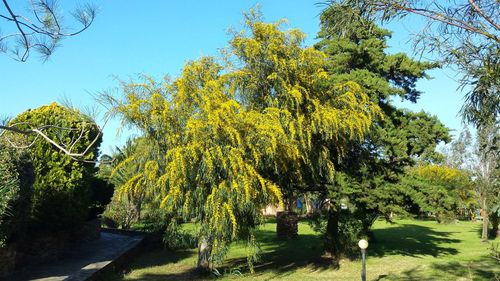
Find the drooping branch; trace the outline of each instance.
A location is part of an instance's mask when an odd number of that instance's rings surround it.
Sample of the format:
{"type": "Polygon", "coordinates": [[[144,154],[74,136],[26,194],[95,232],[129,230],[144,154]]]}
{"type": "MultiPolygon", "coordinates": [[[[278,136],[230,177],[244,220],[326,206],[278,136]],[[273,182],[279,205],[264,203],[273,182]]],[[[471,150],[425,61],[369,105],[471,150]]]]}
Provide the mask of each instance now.
{"type": "Polygon", "coordinates": [[[418,15],[426,17],[432,20],[440,22],[446,25],[454,26],[455,27],[461,29],[487,37],[496,41],[500,43],[500,37],[497,36],[483,29],[478,28],[458,18],[453,17],[431,10],[414,8],[395,4],[394,8],[418,15]]]}
{"type": "Polygon", "coordinates": [[[1,0],[7,12],[5,15],[0,12],[0,18],[8,22],[13,24],[12,32],[6,35],[0,35],[0,52],[8,53],[12,53],[14,59],[24,62],[28,59],[31,50],[34,49],[40,53],[45,60],[49,57],[59,43],[61,39],[77,35],[87,29],[93,22],[96,15],[96,8],[88,4],[84,6],[76,8],[71,14],[75,20],[82,26],[75,31],[70,32],[70,25],[67,25],[62,22],[63,16],[59,14],[59,10],[55,1],[47,0],[29,0],[30,5],[29,9],[32,14],[33,20],[28,16],[17,14],[7,0],[1,0]],[[13,46],[8,46],[10,42],[13,46]]]}
{"type": "Polygon", "coordinates": [[[483,18],[493,26],[496,30],[500,30],[500,24],[499,24],[496,22],[490,17],[485,14],[474,0],[469,0],[469,2],[476,12],[483,18]]]}
{"type": "Polygon", "coordinates": [[[359,8],[367,17],[374,17],[383,21],[388,21],[409,14],[414,14],[428,19],[430,23],[441,23],[444,31],[448,26],[456,29],[445,31],[445,33],[457,33],[464,32],[481,36],[485,39],[500,43],[500,38],[499,5],[497,0],[493,0],[481,1],[483,7],[480,7],[479,1],[469,0],[464,3],[456,3],[445,1],[439,1],[435,0],[429,1],[405,0],[378,0],[374,1],[362,0],[331,0],[330,3],[338,3],[359,8]]]}
{"type": "Polygon", "coordinates": [[[379,21],[386,22],[400,19],[408,15],[413,14],[427,21],[425,26],[414,34],[414,51],[421,55],[425,53],[432,54],[432,59],[456,69],[462,76],[459,81],[461,90],[468,90],[461,112],[465,122],[480,126],[485,120],[498,118],[500,111],[498,89],[499,85],[498,64],[498,56],[500,48],[500,5],[498,0],[468,0],[456,1],[432,0],[330,0],[331,5],[341,5],[353,9],[363,17],[373,21],[379,21]]]}

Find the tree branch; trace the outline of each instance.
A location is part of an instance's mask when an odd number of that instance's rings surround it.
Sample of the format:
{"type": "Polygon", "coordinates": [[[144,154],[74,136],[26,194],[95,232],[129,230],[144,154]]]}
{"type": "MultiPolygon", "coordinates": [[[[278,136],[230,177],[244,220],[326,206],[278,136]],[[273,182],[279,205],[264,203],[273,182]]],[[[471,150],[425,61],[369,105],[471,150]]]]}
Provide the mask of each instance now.
{"type": "MultiPolygon", "coordinates": [[[[98,133],[89,145],[85,148],[83,152],[76,153],[72,151],[75,145],[82,137],[84,133],[84,128],[82,128],[78,138],[69,144],[65,145],[59,143],[45,134],[43,131],[44,129],[53,128],[64,130],[75,130],[75,129],[56,126],[50,125],[46,125],[27,130],[23,130],[16,127],[16,126],[27,123],[19,123],[10,126],[0,125],[0,136],[3,136],[6,131],[9,131],[20,134],[27,135],[35,134],[36,138],[30,145],[21,147],[16,145],[6,137],[7,141],[15,148],[28,148],[32,146],[36,140],[40,137],[55,147],[60,151],[75,160],[90,163],[96,163],[96,161],[91,161],[83,159],[96,142],[102,135],[102,131],[97,124],[93,123],[98,129],[98,133]]],[[[106,120],[105,123],[106,124],[108,120],[106,120]]]]}
{"type": "Polygon", "coordinates": [[[493,19],[485,14],[484,13],[477,4],[474,0],[469,0],[469,2],[476,12],[488,22],[497,30],[500,30],[500,25],[496,23],[493,19]]]}
{"type": "Polygon", "coordinates": [[[5,52],[13,53],[20,61],[25,62],[29,56],[30,50],[34,48],[45,57],[49,57],[54,48],[63,37],[68,37],[77,35],[89,28],[95,19],[96,11],[94,7],[87,5],[82,8],[78,8],[71,14],[76,21],[84,25],[75,32],[66,32],[65,27],[61,23],[62,16],[58,12],[57,6],[45,0],[30,0],[30,9],[33,14],[34,19],[32,20],[28,17],[15,14],[7,0],[1,0],[10,15],[0,15],[1,18],[13,23],[19,32],[14,35],[1,37],[0,41],[15,41],[15,47],[1,49],[0,51],[5,52]],[[22,53],[20,49],[25,49],[22,53]],[[45,40],[49,38],[52,41],[45,40]]]}
{"type": "MultiPolygon", "coordinates": [[[[474,33],[479,34],[496,41],[500,43],[500,37],[493,34],[484,30],[477,28],[471,25],[466,22],[456,18],[447,16],[445,14],[439,13],[435,11],[423,8],[419,8],[408,6],[402,5],[398,3],[391,2],[389,3],[377,1],[372,4],[377,6],[379,10],[383,10],[388,8],[392,8],[398,10],[407,12],[426,17],[433,20],[462,29],[464,29],[474,33]]],[[[491,19],[487,17],[482,16],[486,20],[491,19]]],[[[497,24],[492,24],[496,28],[497,24]]]]}
{"type": "Polygon", "coordinates": [[[20,33],[23,39],[24,45],[26,49],[26,52],[24,53],[22,58],[25,58],[27,51],[29,48],[29,42],[26,35],[21,27],[16,15],[13,12],[6,0],[2,0],[4,4],[4,5],[11,16],[13,21],[14,21],[16,26],[20,33]]]}

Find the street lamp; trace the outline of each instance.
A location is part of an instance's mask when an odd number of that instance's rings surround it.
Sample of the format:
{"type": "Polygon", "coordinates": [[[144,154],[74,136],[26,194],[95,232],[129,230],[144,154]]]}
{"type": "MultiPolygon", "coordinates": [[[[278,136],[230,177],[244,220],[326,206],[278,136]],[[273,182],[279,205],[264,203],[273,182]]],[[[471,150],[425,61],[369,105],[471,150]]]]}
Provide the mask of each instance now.
{"type": "Polygon", "coordinates": [[[362,266],[361,279],[362,281],[366,281],[366,257],[365,252],[366,254],[366,249],[368,246],[368,241],[364,240],[366,239],[362,239],[358,242],[358,246],[360,247],[362,255],[362,266]]]}

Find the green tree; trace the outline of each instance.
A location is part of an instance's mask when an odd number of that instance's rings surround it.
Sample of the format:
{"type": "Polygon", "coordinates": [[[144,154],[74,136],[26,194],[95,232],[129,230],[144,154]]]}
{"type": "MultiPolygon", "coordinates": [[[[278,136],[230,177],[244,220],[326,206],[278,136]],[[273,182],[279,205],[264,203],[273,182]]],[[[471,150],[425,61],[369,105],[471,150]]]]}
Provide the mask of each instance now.
{"type": "MultiPolygon", "coordinates": [[[[455,67],[462,76],[461,86],[471,88],[466,94],[462,112],[465,120],[479,126],[485,116],[500,116],[500,107],[498,89],[500,85],[498,63],[500,48],[500,31],[499,6],[497,0],[443,1],[439,0],[429,1],[411,0],[407,1],[393,0],[339,0],[332,3],[357,10],[363,17],[384,22],[401,19],[409,15],[415,15],[427,20],[427,23],[420,32],[414,35],[415,51],[422,53],[428,52],[434,55],[437,61],[455,67]]],[[[338,22],[339,25],[348,25],[356,17],[345,17],[338,22]]]]}
{"type": "Polygon", "coordinates": [[[462,131],[458,139],[452,143],[448,156],[449,161],[453,166],[467,171],[472,175],[475,192],[478,204],[482,211],[483,217],[482,239],[486,240],[488,236],[489,219],[492,218],[493,229],[498,229],[498,206],[500,202],[500,164],[498,155],[499,135],[500,129],[497,123],[491,121],[479,128],[476,132],[475,142],[467,128],[462,131]]]}
{"type": "MultiPolygon", "coordinates": [[[[43,130],[43,134],[60,144],[67,150],[81,151],[86,150],[84,158],[80,161],[76,161],[49,142],[43,141],[38,141],[38,134],[27,134],[24,141],[29,144],[29,153],[33,162],[36,178],[32,188],[34,188],[32,214],[33,226],[42,229],[49,230],[67,227],[87,219],[89,209],[90,191],[89,186],[96,171],[94,163],[97,158],[98,148],[101,141],[99,129],[90,118],[75,110],[69,109],[53,103],[52,104],[22,113],[10,121],[9,125],[24,133],[34,127],[43,130]]],[[[3,136],[9,138],[13,137],[18,132],[6,132],[3,136]]]]}
{"type": "Polygon", "coordinates": [[[474,207],[477,206],[476,198],[474,188],[468,172],[443,165],[431,165],[425,164],[410,168],[403,179],[401,184],[405,186],[406,191],[411,201],[418,206],[420,212],[433,213],[438,222],[446,222],[456,218],[456,215],[463,210],[470,210],[474,211],[474,207]]]}
{"type": "MultiPolygon", "coordinates": [[[[283,194],[292,188],[293,180],[299,184],[333,180],[334,166],[330,159],[331,147],[341,152],[349,139],[362,138],[379,112],[378,107],[369,101],[357,84],[350,82],[328,85],[325,69],[327,57],[313,48],[302,48],[304,36],[299,30],[280,31],[280,23],[270,24],[259,21],[256,13],[251,12],[245,20],[246,31],[235,34],[226,51],[226,65],[217,64],[214,58],[203,58],[186,64],[179,79],[157,83],[147,78],[144,82],[124,84],[125,100],[118,100],[106,95],[109,102],[126,123],[136,126],[163,154],[146,163],[142,172],[131,178],[122,188],[122,192],[148,186],[147,193],[161,201],[161,206],[165,211],[200,222],[198,267],[205,267],[223,257],[229,243],[236,239],[244,239],[251,245],[255,243],[253,233],[262,207],[272,202],[283,203],[283,194]]],[[[250,264],[253,256],[251,249],[248,253],[250,264]]]]}
{"type": "Polygon", "coordinates": [[[416,102],[421,94],[416,88],[416,82],[420,79],[429,77],[424,72],[437,66],[435,63],[418,62],[401,53],[393,54],[386,54],[387,42],[390,32],[377,26],[373,21],[365,17],[356,10],[344,5],[332,5],[321,13],[321,29],[318,35],[321,41],[315,46],[326,53],[329,58],[328,72],[330,83],[340,83],[344,81],[353,81],[359,84],[372,101],[378,104],[384,113],[384,118],[374,123],[370,132],[362,141],[349,143],[346,155],[334,160],[342,173],[336,185],[330,187],[327,195],[332,203],[328,216],[327,237],[327,251],[334,256],[339,256],[340,241],[339,224],[342,214],[340,207],[341,201],[349,200],[350,212],[346,215],[362,221],[362,232],[367,233],[371,225],[379,215],[385,215],[388,219],[393,212],[404,212],[403,204],[406,192],[403,187],[397,184],[407,165],[413,165],[417,158],[428,161],[440,161],[442,157],[434,149],[439,142],[449,140],[448,130],[438,119],[423,112],[417,113],[399,109],[391,104],[391,98],[397,97],[416,102]],[[350,18],[349,25],[340,24],[350,18]]]}
{"type": "Polygon", "coordinates": [[[493,229],[498,229],[498,208],[493,209],[499,204],[500,194],[500,159],[498,154],[500,141],[500,126],[496,122],[491,122],[488,124],[484,124],[477,130],[477,143],[474,151],[477,161],[474,166],[474,172],[477,192],[480,206],[483,211],[483,220],[482,239],[487,241],[488,235],[488,228],[490,221],[490,216],[493,215],[494,221],[493,229]]]}

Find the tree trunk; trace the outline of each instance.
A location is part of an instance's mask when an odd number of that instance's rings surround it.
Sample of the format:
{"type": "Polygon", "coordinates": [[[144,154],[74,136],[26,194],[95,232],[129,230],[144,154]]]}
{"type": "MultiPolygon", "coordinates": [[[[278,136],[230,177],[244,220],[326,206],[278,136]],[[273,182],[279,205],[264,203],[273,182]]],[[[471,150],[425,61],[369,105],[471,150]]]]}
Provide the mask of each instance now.
{"type": "Polygon", "coordinates": [[[481,239],[484,241],[487,241],[488,239],[488,232],[489,220],[489,216],[487,208],[486,197],[485,199],[484,194],[481,199],[482,205],[483,220],[482,231],[481,239]]]}
{"type": "Polygon", "coordinates": [[[198,256],[197,269],[201,272],[208,272],[210,269],[210,258],[212,249],[212,245],[208,238],[204,236],[202,236],[200,240],[198,251],[198,256]]]}
{"type": "Polygon", "coordinates": [[[499,229],[500,217],[498,213],[494,213],[490,216],[490,220],[492,224],[492,229],[491,234],[492,232],[492,237],[494,238],[498,236],[499,236],[499,229]]]}
{"type": "Polygon", "coordinates": [[[326,231],[326,242],[325,249],[326,253],[332,257],[334,264],[337,264],[340,258],[339,241],[339,224],[340,212],[334,208],[336,206],[330,206],[328,213],[328,217],[326,231]]]}
{"type": "Polygon", "coordinates": [[[141,219],[141,208],[140,204],[136,206],[137,221],[140,221],[141,219]]]}
{"type": "Polygon", "coordinates": [[[488,233],[489,217],[487,212],[483,212],[483,218],[482,233],[481,238],[483,241],[487,241],[488,239],[488,233]]]}
{"type": "Polygon", "coordinates": [[[285,211],[292,212],[293,212],[296,202],[297,198],[294,196],[290,196],[286,201],[285,207],[285,211]]]}
{"type": "Polygon", "coordinates": [[[306,208],[306,214],[309,218],[310,217],[313,215],[313,208],[311,200],[305,195],[304,196],[304,204],[306,208]]]}
{"type": "Polygon", "coordinates": [[[295,239],[298,237],[298,217],[296,213],[292,212],[284,211],[286,212],[278,212],[276,218],[276,231],[278,239],[282,240],[295,239]]]}

